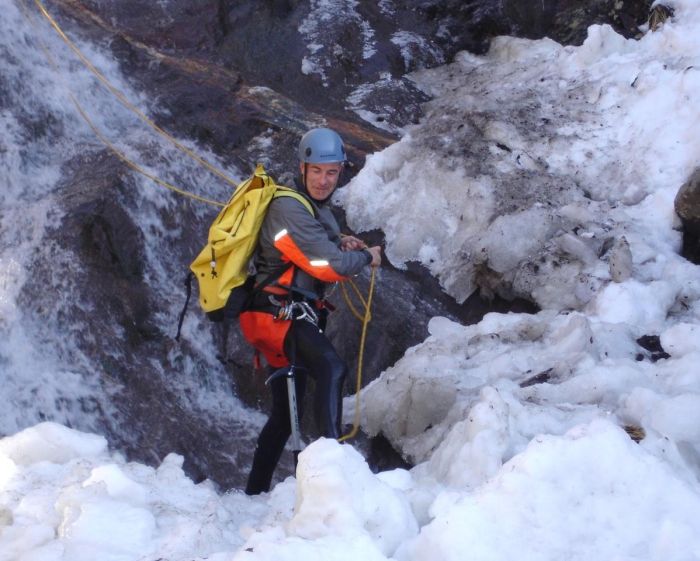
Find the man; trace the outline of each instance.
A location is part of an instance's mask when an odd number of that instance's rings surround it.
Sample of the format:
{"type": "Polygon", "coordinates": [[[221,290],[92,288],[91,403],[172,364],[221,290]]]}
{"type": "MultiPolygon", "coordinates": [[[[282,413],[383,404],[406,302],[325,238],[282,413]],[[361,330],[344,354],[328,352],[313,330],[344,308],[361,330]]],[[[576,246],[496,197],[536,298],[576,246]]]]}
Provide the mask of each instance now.
{"type": "MultiPolygon", "coordinates": [[[[341,281],[360,272],[367,265],[378,267],[381,263],[380,246],[368,247],[360,240],[351,236],[341,237],[338,225],[327,204],[337,186],[346,158],[343,142],[338,133],[326,128],[317,128],[305,133],[299,145],[300,184],[296,188],[311,202],[310,209],[294,197],[273,198],[263,224],[254,260],[257,284],[266,285],[255,295],[250,309],[241,314],[240,323],[243,334],[250,344],[267,359],[271,371],[293,364],[297,367],[295,381],[301,418],[307,373],[314,377],[316,384],[314,403],[315,418],[321,435],[330,438],[341,437],[342,391],[347,367],[323,332],[326,313],[323,298],[325,284],[341,281]],[[294,319],[286,319],[285,310],[292,310],[294,319]]],[[[269,491],[273,473],[291,431],[286,379],[279,377],[271,381],[272,411],[259,436],[245,493],[252,495],[269,491]]]]}

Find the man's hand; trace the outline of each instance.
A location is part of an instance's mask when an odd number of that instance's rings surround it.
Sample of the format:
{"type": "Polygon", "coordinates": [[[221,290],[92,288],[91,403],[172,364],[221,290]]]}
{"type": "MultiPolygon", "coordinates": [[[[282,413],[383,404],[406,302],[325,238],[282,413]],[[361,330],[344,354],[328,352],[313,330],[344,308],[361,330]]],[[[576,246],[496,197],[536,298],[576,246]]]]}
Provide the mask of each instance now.
{"type": "Polygon", "coordinates": [[[381,264],[381,246],[375,246],[373,247],[368,247],[364,248],[372,255],[372,260],[370,263],[370,267],[379,267],[381,264]]]}
{"type": "Polygon", "coordinates": [[[363,241],[353,236],[348,235],[341,237],[341,242],[340,246],[342,251],[347,251],[360,250],[366,248],[367,246],[363,241]]]}

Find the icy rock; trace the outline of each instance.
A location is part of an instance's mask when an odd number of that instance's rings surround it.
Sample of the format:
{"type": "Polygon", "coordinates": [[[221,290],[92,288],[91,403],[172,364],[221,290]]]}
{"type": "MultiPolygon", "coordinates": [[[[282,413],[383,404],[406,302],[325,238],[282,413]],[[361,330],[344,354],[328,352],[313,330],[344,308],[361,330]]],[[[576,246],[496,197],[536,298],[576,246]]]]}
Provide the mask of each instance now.
{"type": "Polygon", "coordinates": [[[698,353],[700,357],[700,328],[697,324],[679,323],[664,331],[661,335],[660,340],[663,349],[673,357],[680,357],[690,353],[698,353]]]}
{"type": "Polygon", "coordinates": [[[456,400],[455,390],[458,380],[452,361],[448,358],[436,359],[422,353],[415,356],[404,358],[384,373],[381,378],[374,381],[363,389],[363,427],[371,436],[382,432],[394,445],[403,438],[419,435],[432,426],[439,424],[447,415],[456,400]],[[391,407],[387,407],[387,403],[392,403],[391,407]]]}
{"type": "Polygon", "coordinates": [[[668,311],[674,303],[677,289],[671,282],[657,281],[645,284],[630,279],[621,283],[611,283],[601,290],[591,304],[600,320],[610,323],[625,323],[636,326],[644,332],[654,332],[664,325],[668,311]]]}
{"type": "Polygon", "coordinates": [[[417,534],[418,526],[409,504],[404,495],[385,483],[372,473],[361,455],[353,448],[329,439],[320,439],[311,445],[300,455],[297,473],[297,502],[294,516],[288,525],[288,533],[306,539],[317,539],[329,536],[370,536],[384,555],[391,556],[401,543],[417,534]]]}
{"type": "Polygon", "coordinates": [[[109,464],[96,467],[92,472],[90,476],[83,484],[84,487],[101,484],[105,486],[108,495],[113,498],[118,499],[123,499],[138,503],[145,503],[148,495],[148,492],[145,487],[137,483],[127,476],[124,471],[114,464],[109,464]]]}
{"type": "Polygon", "coordinates": [[[573,313],[568,316],[564,316],[557,319],[553,324],[553,330],[546,338],[547,342],[551,349],[562,355],[576,354],[590,351],[593,341],[593,335],[590,322],[583,314],[573,313]]]}
{"type": "Polygon", "coordinates": [[[503,457],[508,445],[508,407],[495,388],[487,387],[482,390],[479,401],[472,407],[466,419],[454,425],[426,464],[416,468],[416,473],[431,474],[444,484],[459,488],[474,488],[498,472],[502,464],[503,457]]]}
{"type": "Polygon", "coordinates": [[[66,550],[66,557],[74,561],[93,561],[100,558],[100,551],[106,550],[116,553],[112,559],[134,559],[141,555],[148,555],[155,547],[154,538],[157,530],[155,518],[151,512],[143,508],[135,507],[127,503],[105,499],[98,499],[74,504],[66,503],[63,510],[64,518],[59,529],[59,535],[62,539],[66,550]],[[115,512],[119,512],[119,516],[115,516],[115,512]],[[109,532],[104,531],[109,527],[109,532]]]}
{"type": "Polygon", "coordinates": [[[628,241],[624,236],[620,236],[614,244],[610,252],[609,259],[609,269],[611,278],[615,282],[622,282],[631,278],[633,262],[632,255],[628,241]]]}
{"type": "Polygon", "coordinates": [[[0,452],[19,465],[28,465],[44,461],[60,464],[66,463],[77,458],[88,458],[97,457],[106,453],[107,449],[107,442],[103,437],[79,432],[56,423],[45,422],[6,438],[0,441],[0,452]]]}
{"type": "Polygon", "coordinates": [[[695,169],[687,181],[682,185],[675,198],[674,204],[675,210],[683,224],[684,235],[683,246],[683,255],[687,258],[695,263],[700,262],[700,167],[695,169]]]}
{"type": "Polygon", "coordinates": [[[683,394],[665,399],[661,399],[654,404],[645,420],[645,424],[659,434],[677,442],[687,443],[695,447],[700,454],[700,394],[683,394]]]}
{"type": "Polygon", "coordinates": [[[480,238],[479,248],[487,258],[489,267],[495,271],[503,273],[516,267],[519,263],[543,244],[547,237],[551,235],[552,221],[551,214],[542,209],[532,208],[511,215],[499,216],[488,227],[486,231],[480,238]]]}
{"type": "Polygon", "coordinates": [[[677,213],[684,221],[700,222],[700,167],[695,169],[686,182],[682,185],[677,194],[674,202],[674,206],[677,213]]]}

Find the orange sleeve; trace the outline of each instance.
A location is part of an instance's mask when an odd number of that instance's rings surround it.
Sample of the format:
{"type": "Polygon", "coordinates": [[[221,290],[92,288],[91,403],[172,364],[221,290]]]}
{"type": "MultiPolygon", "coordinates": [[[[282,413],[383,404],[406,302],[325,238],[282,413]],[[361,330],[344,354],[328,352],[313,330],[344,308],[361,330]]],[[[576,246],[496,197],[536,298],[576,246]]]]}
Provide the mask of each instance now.
{"type": "Polygon", "coordinates": [[[275,236],[274,245],[282,254],[286,258],[308,274],[324,282],[335,282],[344,280],[348,277],[339,274],[333,269],[327,260],[322,259],[310,260],[298,246],[286,230],[283,230],[275,236]]]}

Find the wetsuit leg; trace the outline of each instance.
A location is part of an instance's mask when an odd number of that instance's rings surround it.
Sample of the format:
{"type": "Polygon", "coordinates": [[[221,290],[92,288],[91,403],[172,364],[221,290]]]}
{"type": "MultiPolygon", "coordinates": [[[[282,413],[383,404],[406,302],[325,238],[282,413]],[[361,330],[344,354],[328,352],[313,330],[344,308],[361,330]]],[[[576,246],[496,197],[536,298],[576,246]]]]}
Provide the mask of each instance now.
{"type": "MultiPolygon", "coordinates": [[[[287,338],[295,346],[288,351],[294,354],[297,366],[302,366],[316,380],[316,390],[314,400],[314,410],[317,424],[321,435],[330,438],[339,438],[341,434],[342,400],[343,385],[347,371],[346,365],[325,335],[314,325],[305,321],[296,321],[289,333],[287,338]]],[[[285,348],[286,353],[289,346],[286,343],[285,348]]]]}
{"type": "MultiPolygon", "coordinates": [[[[291,432],[287,386],[286,377],[280,377],[270,382],[272,397],[272,410],[267,422],[259,435],[245,492],[250,496],[269,491],[273,474],[291,432]]],[[[304,372],[296,372],[295,381],[297,396],[298,413],[300,420],[303,414],[303,400],[306,383],[306,378],[304,372]]]]}

